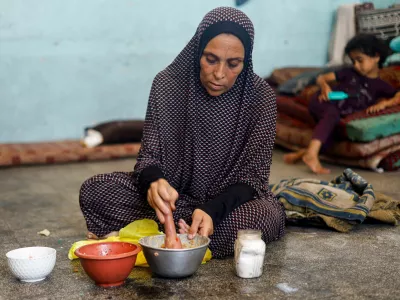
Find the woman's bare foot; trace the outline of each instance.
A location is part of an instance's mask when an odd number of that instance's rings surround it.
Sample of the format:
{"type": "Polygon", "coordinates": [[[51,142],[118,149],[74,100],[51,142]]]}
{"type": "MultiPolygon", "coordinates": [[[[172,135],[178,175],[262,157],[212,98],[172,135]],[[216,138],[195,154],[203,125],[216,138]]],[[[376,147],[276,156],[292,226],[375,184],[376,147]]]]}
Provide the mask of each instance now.
{"type": "Polygon", "coordinates": [[[189,232],[190,226],[182,219],[180,219],[178,223],[179,231],[180,234],[188,234],[189,232]]]}
{"type": "Polygon", "coordinates": [[[115,231],[111,232],[103,237],[103,238],[114,237],[118,237],[119,235],[119,231],[115,231]]]}
{"type": "Polygon", "coordinates": [[[96,237],[98,236],[90,232],[88,232],[86,236],[88,238],[86,239],[93,240],[97,240],[100,238],[96,237]]]}
{"type": "Polygon", "coordinates": [[[329,169],[322,167],[322,166],[318,158],[318,156],[315,156],[308,153],[307,153],[302,156],[303,163],[304,162],[312,171],[313,172],[317,174],[329,174],[331,171],[329,169]]]}
{"type": "Polygon", "coordinates": [[[302,149],[288,154],[285,154],[283,157],[285,163],[288,164],[293,164],[299,161],[303,157],[306,152],[306,149],[302,149]]]}
{"type": "Polygon", "coordinates": [[[118,231],[114,231],[100,238],[96,235],[90,232],[87,233],[87,239],[95,240],[104,239],[109,238],[107,237],[119,236],[119,232],[118,231]]]}

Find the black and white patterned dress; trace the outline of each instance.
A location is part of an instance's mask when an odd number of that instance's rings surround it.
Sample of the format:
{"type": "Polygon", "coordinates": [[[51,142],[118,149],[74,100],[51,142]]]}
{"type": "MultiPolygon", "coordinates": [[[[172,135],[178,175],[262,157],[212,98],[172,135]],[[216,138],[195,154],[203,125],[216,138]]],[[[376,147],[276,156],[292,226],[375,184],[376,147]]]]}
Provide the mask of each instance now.
{"type": "Polygon", "coordinates": [[[233,254],[234,244],[238,229],[257,229],[262,231],[264,240],[268,242],[278,239],[284,234],[285,214],[282,206],[268,189],[271,160],[276,130],[276,100],[273,92],[267,84],[253,72],[251,53],[247,60],[246,67],[238,77],[233,87],[227,92],[217,97],[209,96],[199,81],[199,42],[205,28],[220,21],[231,21],[243,27],[251,38],[251,51],[253,47],[254,30],[252,23],[244,13],[234,8],[222,7],[210,11],[201,22],[193,38],[173,62],[154,79],[149,100],[141,148],[134,171],[130,173],[118,172],[94,176],[83,183],[80,193],[80,205],[87,223],[88,230],[99,236],[118,230],[135,220],[146,218],[157,220],[155,213],[149,205],[139,187],[139,176],[144,169],[151,166],[158,166],[169,183],[178,191],[179,195],[174,216],[176,222],[182,218],[190,225],[194,208],[212,199],[236,183],[246,183],[255,189],[255,198],[236,208],[215,229],[211,239],[210,248],[214,257],[219,258],[233,254]]]}

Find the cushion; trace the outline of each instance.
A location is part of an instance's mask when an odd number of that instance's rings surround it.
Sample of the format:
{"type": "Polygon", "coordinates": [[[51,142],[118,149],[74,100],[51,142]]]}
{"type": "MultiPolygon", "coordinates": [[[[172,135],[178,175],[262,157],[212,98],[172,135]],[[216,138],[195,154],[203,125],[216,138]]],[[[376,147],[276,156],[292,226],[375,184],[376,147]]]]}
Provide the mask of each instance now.
{"type": "Polygon", "coordinates": [[[394,134],[400,133],[400,113],[393,114],[383,115],[380,116],[362,119],[352,121],[345,125],[346,127],[346,135],[349,139],[353,141],[364,142],[368,142],[390,136],[394,134]]]}
{"type": "MultiPolygon", "coordinates": [[[[378,139],[368,143],[362,143],[352,142],[348,140],[344,140],[336,142],[334,144],[327,153],[331,155],[349,158],[363,158],[368,157],[385,149],[400,145],[400,134],[399,134],[388,137],[378,139]]],[[[288,116],[279,113],[277,124],[277,136],[280,140],[299,147],[304,148],[308,146],[312,136],[312,129],[310,126],[288,116]]]]}
{"type": "Polygon", "coordinates": [[[396,52],[400,53],[400,36],[393,38],[390,43],[390,48],[395,52],[396,52]]]}
{"type": "MultiPolygon", "coordinates": [[[[349,158],[323,154],[319,157],[323,161],[329,162],[333,164],[342,165],[348,167],[354,166],[373,170],[378,171],[384,170],[385,171],[391,171],[391,169],[381,169],[380,163],[387,157],[394,153],[398,153],[400,150],[400,145],[388,148],[383,150],[368,157],[356,158],[349,158]]],[[[286,142],[277,138],[275,142],[276,144],[288,149],[295,151],[300,149],[301,147],[286,142]]]]}
{"type": "MultiPolygon", "coordinates": [[[[336,129],[337,137],[341,139],[348,139],[355,142],[368,142],[395,134],[400,133],[400,105],[391,107],[374,114],[367,114],[366,111],[360,111],[342,118],[336,129]]],[[[304,99],[305,98],[279,95],[277,97],[277,104],[278,112],[288,116],[294,118],[311,126],[315,126],[315,122],[304,103],[304,99]]]]}
{"type": "MultiPolygon", "coordinates": [[[[356,143],[348,141],[342,141],[334,144],[330,150],[320,156],[322,160],[336,164],[348,166],[355,166],[377,170],[381,168],[387,171],[397,170],[400,163],[396,158],[398,153],[400,153],[400,135],[389,137],[369,143],[356,143]]],[[[277,126],[276,144],[291,150],[297,150],[306,147],[310,142],[312,135],[312,129],[306,124],[301,125],[300,121],[294,120],[291,124],[291,117],[279,115],[277,126]]]]}
{"type": "Polygon", "coordinates": [[[396,53],[389,56],[388,56],[384,64],[386,66],[400,66],[400,53],[396,53]]]}
{"type": "Polygon", "coordinates": [[[279,93],[284,94],[294,95],[299,93],[307,86],[315,84],[318,76],[330,72],[334,72],[343,68],[343,66],[333,66],[317,70],[305,72],[298,75],[288,80],[280,85],[277,89],[279,93]]]}
{"type": "Polygon", "coordinates": [[[117,144],[130,143],[141,142],[142,137],[143,133],[144,121],[142,120],[124,120],[122,121],[111,121],[98,124],[95,126],[86,128],[85,131],[92,129],[102,134],[103,140],[103,144],[117,144]]]}
{"type": "Polygon", "coordinates": [[[33,164],[48,164],[74,162],[88,161],[105,160],[127,157],[132,157],[137,156],[140,148],[140,143],[136,143],[119,145],[101,146],[94,148],[86,148],[82,146],[79,140],[70,140],[66,141],[63,141],[36,143],[6,144],[0,144],[0,166],[30,165],[33,164]]]}
{"type": "Polygon", "coordinates": [[[339,129],[341,137],[345,137],[353,141],[366,142],[385,137],[395,134],[400,133],[400,105],[391,107],[374,114],[367,114],[366,111],[359,111],[340,120],[339,129]]]}
{"type": "Polygon", "coordinates": [[[314,118],[310,115],[308,108],[301,103],[301,98],[279,95],[277,97],[277,106],[278,112],[299,120],[303,122],[314,126],[315,122],[314,118]]]}
{"type": "Polygon", "coordinates": [[[312,67],[285,67],[283,68],[275,69],[271,74],[268,80],[278,85],[280,85],[290,79],[296,76],[305,72],[312,71],[320,70],[320,68],[312,67]]]}

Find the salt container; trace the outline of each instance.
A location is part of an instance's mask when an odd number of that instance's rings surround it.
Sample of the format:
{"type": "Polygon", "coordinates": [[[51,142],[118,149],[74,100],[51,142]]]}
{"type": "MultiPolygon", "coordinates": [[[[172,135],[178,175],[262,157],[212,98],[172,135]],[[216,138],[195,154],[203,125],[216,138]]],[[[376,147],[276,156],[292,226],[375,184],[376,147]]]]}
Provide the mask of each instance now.
{"type": "Polygon", "coordinates": [[[266,246],[264,242],[261,238],[261,231],[255,230],[239,230],[237,236],[234,249],[235,255],[235,267],[237,276],[244,278],[252,278],[261,277],[263,270],[263,266],[266,246]]]}

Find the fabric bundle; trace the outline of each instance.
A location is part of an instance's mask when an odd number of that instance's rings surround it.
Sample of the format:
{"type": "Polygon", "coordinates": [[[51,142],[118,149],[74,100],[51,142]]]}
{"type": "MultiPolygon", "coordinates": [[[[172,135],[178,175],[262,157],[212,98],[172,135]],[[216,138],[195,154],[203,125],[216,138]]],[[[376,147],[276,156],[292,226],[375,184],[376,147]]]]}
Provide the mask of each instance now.
{"type": "Polygon", "coordinates": [[[354,228],[357,224],[363,223],[367,217],[386,223],[394,225],[398,225],[400,220],[400,202],[382,193],[376,193],[368,182],[356,173],[350,169],[346,169],[343,174],[335,178],[330,182],[314,179],[297,179],[283,180],[277,184],[271,185],[271,190],[285,207],[286,214],[289,221],[313,224],[318,223],[323,223],[332,228],[340,232],[347,232],[354,228]]]}

